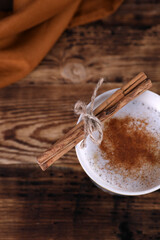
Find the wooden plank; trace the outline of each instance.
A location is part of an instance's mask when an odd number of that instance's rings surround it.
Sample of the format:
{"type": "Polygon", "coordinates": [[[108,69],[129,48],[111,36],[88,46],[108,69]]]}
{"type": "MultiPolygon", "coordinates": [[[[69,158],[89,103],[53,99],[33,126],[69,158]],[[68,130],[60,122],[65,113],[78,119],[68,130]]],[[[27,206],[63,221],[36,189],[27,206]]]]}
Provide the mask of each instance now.
{"type": "Polygon", "coordinates": [[[158,53],[160,52],[160,46],[159,42],[160,36],[160,25],[156,25],[146,29],[129,26],[108,26],[107,23],[98,22],[94,28],[94,24],[83,26],[66,31],[43,61],[41,62],[40,66],[22,81],[18,83],[26,85],[30,82],[33,84],[66,84],[82,82],[96,82],[99,77],[106,77],[109,82],[117,81],[118,82],[123,82],[129,79],[133,76],[142,71],[146,72],[153,80],[158,82],[160,73],[159,67],[160,63],[160,57],[158,53]]]}
{"type": "Polygon", "coordinates": [[[108,23],[106,24],[113,25],[111,26],[116,25],[122,26],[125,25],[141,27],[143,28],[152,26],[160,23],[160,16],[159,12],[160,8],[160,2],[156,0],[148,1],[150,0],[143,0],[139,1],[133,0],[126,0],[128,1],[124,1],[122,5],[120,7],[117,12],[104,20],[102,20],[108,23]]]}
{"type": "Polygon", "coordinates": [[[144,71],[155,81],[159,82],[160,69],[159,71],[160,59],[159,53],[160,51],[160,16],[159,12],[160,6],[160,2],[156,1],[142,0],[143,1],[129,0],[124,2],[118,11],[113,15],[106,19],[82,26],[66,30],[57,43],[51,50],[38,67],[26,77],[17,84],[23,86],[30,84],[35,85],[38,85],[68,84],[82,82],[95,82],[102,76],[106,77],[109,82],[123,82],[131,78],[138,72],[144,71]]]}
{"type": "Polygon", "coordinates": [[[156,240],[160,239],[159,219],[160,209],[159,205],[160,191],[143,196],[135,197],[123,197],[110,195],[98,189],[89,179],[84,172],[76,168],[74,169],[55,166],[44,172],[34,165],[30,165],[16,166],[17,165],[7,166],[1,165],[0,178],[0,230],[1,228],[0,238],[4,240],[22,239],[27,240],[31,238],[37,240],[49,240],[53,239],[64,240],[64,238],[69,240],[76,239],[80,240],[85,239],[94,240],[101,239],[120,240],[118,239],[139,240],[143,239],[147,240],[152,239],[156,240]]]}
{"type": "MultiPolygon", "coordinates": [[[[45,150],[49,148],[52,144],[72,127],[76,122],[78,118],[73,112],[73,108],[76,101],[80,99],[88,103],[92,94],[95,84],[68,84],[63,86],[59,85],[52,86],[46,86],[42,88],[40,86],[34,87],[30,86],[15,88],[15,85],[11,87],[5,88],[0,90],[0,163],[6,164],[13,163],[36,162],[36,157],[45,150]]],[[[65,164],[77,162],[74,150],[72,150],[60,160],[59,159],[58,164],[65,162],[65,164]]],[[[100,88],[99,93],[101,93],[114,88],[121,87],[123,83],[106,83],[100,88]]],[[[160,83],[154,83],[152,90],[160,94],[160,83]]]]}

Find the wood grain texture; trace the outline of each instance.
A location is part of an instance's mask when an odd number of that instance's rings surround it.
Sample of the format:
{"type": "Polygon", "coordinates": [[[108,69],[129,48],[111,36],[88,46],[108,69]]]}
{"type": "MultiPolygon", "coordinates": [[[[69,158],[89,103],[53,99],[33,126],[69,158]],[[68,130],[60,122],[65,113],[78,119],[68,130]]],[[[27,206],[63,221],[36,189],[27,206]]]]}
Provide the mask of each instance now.
{"type": "Polygon", "coordinates": [[[30,82],[36,84],[64,84],[83,82],[97,82],[97,79],[103,76],[107,78],[108,82],[120,82],[127,81],[139,72],[144,71],[154,81],[159,81],[160,49],[160,2],[155,0],[150,1],[148,0],[135,1],[137,0],[127,0],[113,16],[101,21],[67,30],[62,36],[37,69],[28,76],[20,83],[25,85],[30,82]]]}
{"type": "Polygon", "coordinates": [[[159,204],[160,192],[156,192],[148,195],[136,197],[123,197],[110,195],[102,191],[95,186],[81,169],[79,165],[73,166],[66,168],[55,165],[46,172],[40,171],[38,166],[30,165],[19,166],[15,165],[7,166],[1,165],[0,180],[0,211],[1,215],[0,220],[0,239],[13,240],[11,239],[22,240],[34,239],[39,240],[54,240],[75,239],[80,240],[84,239],[93,240],[147,240],[151,239],[160,240],[159,218],[160,210],[159,204]]]}
{"type": "Polygon", "coordinates": [[[160,240],[160,191],[148,195],[136,197],[128,197],[112,196],[103,192],[93,185],[80,166],[73,149],[45,172],[42,172],[36,162],[36,157],[48,148],[74,125],[77,119],[73,112],[74,103],[80,99],[88,103],[96,82],[102,75],[107,79],[98,93],[102,93],[107,90],[120,87],[139,72],[144,71],[153,82],[152,90],[160,95],[160,83],[159,79],[160,73],[160,13],[160,2],[156,0],[126,0],[115,14],[109,18],[86,25],[66,30],[57,43],[37,68],[22,80],[5,88],[0,90],[0,215],[0,240],[45,240],[82,240],[160,240]]]}
{"type": "MultiPolygon", "coordinates": [[[[0,110],[0,115],[1,119],[0,130],[1,135],[0,142],[0,161],[4,163],[23,161],[35,161],[35,157],[45,150],[60,137],[70,128],[76,123],[77,117],[75,116],[73,111],[74,103],[79,99],[89,102],[90,101],[90,97],[95,86],[94,84],[84,85],[79,84],[73,85],[68,84],[63,87],[61,85],[52,87],[51,86],[40,88],[42,87],[37,87],[13,88],[13,87],[1,89],[0,110]]],[[[100,92],[104,91],[113,87],[118,87],[121,85],[119,84],[108,85],[104,84],[103,89],[100,89],[100,92]]],[[[74,161],[76,156],[69,152],[70,161],[72,161],[74,155],[74,161]]]]}
{"type": "MultiPolygon", "coordinates": [[[[47,87],[39,88],[41,87],[27,87],[19,89],[10,87],[10,88],[1,89],[0,104],[0,162],[4,164],[14,163],[35,162],[36,164],[36,157],[49,148],[50,146],[73,126],[75,125],[77,118],[74,114],[73,108],[75,102],[79,99],[83,100],[87,103],[90,102],[90,97],[95,86],[94,84],[80,85],[82,84],[72,84],[74,85],[66,84],[65,89],[61,86],[47,87]]],[[[57,162],[67,163],[65,164],[71,163],[76,161],[74,150],[73,150],[57,162]]],[[[119,83],[114,83],[110,84],[104,84],[102,88],[98,91],[101,93],[107,90],[123,86],[119,83]]],[[[152,88],[155,92],[160,93],[160,83],[154,83],[152,88]]]]}

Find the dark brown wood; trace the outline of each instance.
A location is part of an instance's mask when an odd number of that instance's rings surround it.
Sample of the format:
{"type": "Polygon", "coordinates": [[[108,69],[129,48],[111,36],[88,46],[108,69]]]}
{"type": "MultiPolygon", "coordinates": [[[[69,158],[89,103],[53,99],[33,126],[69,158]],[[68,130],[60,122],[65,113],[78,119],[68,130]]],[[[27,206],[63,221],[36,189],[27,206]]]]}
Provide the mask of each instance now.
{"type": "Polygon", "coordinates": [[[113,196],[98,189],[89,179],[78,164],[71,165],[67,167],[55,165],[47,170],[46,172],[42,172],[39,167],[31,164],[24,165],[1,165],[0,178],[0,210],[1,214],[0,221],[0,235],[3,240],[9,239],[24,240],[32,239],[41,240],[48,239],[46,240],[55,239],[61,240],[68,239],[74,239],[83,240],[81,239],[95,240],[99,239],[106,240],[136,240],[149,239],[160,240],[159,220],[160,210],[159,204],[160,192],[156,192],[151,194],[135,197],[127,197],[113,196]]]}
{"type": "Polygon", "coordinates": [[[13,0],[1,0],[0,3],[0,12],[3,11],[3,12],[8,11],[12,11],[13,9],[13,0]]]}
{"type": "Polygon", "coordinates": [[[160,6],[160,2],[155,0],[150,1],[146,0],[137,1],[135,0],[126,0],[116,13],[108,18],[97,22],[67,30],[47,56],[41,63],[39,67],[27,77],[23,81],[24,86],[30,82],[34,82],[34,84],[53,84],[87,82],[97,82],[97,78],[105,76],[108,82],[124,82],[129,80],[139,72],[143,71],[154,81],[159,82],[159,73],[160,57],[158,53],[160,52],[160,46],[159,42],[160,36],[160,16],[159,12],[160,6]]]}
{"type": "Polygon", "coordinates": [[[37,68],[24,79],[6,88],[0,90],[0,240],[65,240],[100,240],[160,240],[160,191],[143,196],[135,197],[128,197],[112,196],[95,187],[79,165],[74,149],[60,159],[47,172],[42,172],[36,162],[36,157],[51,146],[54,142],[71,128],[76,123],[77,118],[73,113],[73,107],[76,101],[80,99],[88,103],[96,83],[100,77],[104,76],[106,80],[103,86],[98,92],[101,93],[107,90],[120,87],[139,72],[144,71],[153,82],[152,91],[160,94],[160,46],[159,42],[160,36],[160,1],[152,0],[126,0],[115,14],[109,18],[86,25],[67,30],[37,68]]]}
{"type": "MultiPolygon", "coordinates": [[[[46,150],[58,139],[72,127],[76,123],[77,119],[73,112],[74,103],[80,99],[85,101],[86,103],[90,101],[90,97],[95,86],[94,84],[89,84],[83,85],[79,84],[71,85],[65,85],[65,92],[61,85],[52,87],[50,86],[36,87],[29,86],[18,88],[14,85],[0,90],[0,157],[0,163],[6,164],[17,163],[36,163],[36,157],[46,150]]],[[[58,160],[58,164],[62,162],[68,164],[75,162],[76,158],[73,150],[60,160],[58,160]]],[[[102,89],[100,87],[99,94],[110,89],[121,87],[122,83],[113,83],[111,84],[104,84],[102,89]]],[[[160,94],[160,83],[153,83],[152,90],[160,94]]]]}

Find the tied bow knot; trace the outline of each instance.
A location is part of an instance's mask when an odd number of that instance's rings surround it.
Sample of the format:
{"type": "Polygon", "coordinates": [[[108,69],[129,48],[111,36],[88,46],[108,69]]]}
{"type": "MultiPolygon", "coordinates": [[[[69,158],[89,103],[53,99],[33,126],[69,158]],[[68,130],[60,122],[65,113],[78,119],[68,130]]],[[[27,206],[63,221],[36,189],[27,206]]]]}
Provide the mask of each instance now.
{"type": "Polygon", "coordinates": [[[81,146],[82,148],[86,146],[86,139],[88,135],[89,135],[91,139],[95,144],[99,145],[101,142],[103,138],[103,135],[102,124],[98,118],[94,115],[93,110],[94,106],[94,102],[96,97],[97,92],[99,88],[102,84],[103,83],[103,79],[100,79],[94,91],[91,99],[91,103],[89,108],[87,110],[87,106],[84,102],[80,101],[79,101],[75,104],[74,111],[77,115],[81,115],[82,119],[84,123],[84,138],[81,143],[81,146]],[[94,131],[98,131],[98,138],[95,138],[93,134],[94,131]]]}

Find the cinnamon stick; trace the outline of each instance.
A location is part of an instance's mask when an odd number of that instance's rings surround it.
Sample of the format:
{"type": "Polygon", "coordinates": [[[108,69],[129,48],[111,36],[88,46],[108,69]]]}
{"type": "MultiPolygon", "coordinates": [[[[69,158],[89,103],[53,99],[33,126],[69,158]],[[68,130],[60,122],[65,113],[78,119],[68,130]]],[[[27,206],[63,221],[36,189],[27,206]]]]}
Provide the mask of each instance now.
{"type": "MultiPolygon", "coordinates": [[[[129,102],[145,91],[150,88],[152,84],[151,82],[144,73],[139,73],[138,75],[126,84],[120,89],[118,90],[111,96],[101,104],[95,109],[94,114],[103,122],[112,117],[115,113],[129,102]]],[[[42,154],[38,159],[38,163],[43,171],[44,170],[45,170],[50,166],[57,160],[70,150],[84,138],[84,128],[82,120],[81,122],[74,127],[66,134],[52,146],[52,148],[42,154]]]]}

